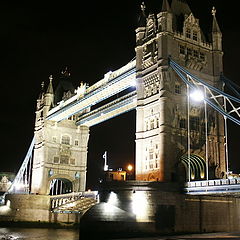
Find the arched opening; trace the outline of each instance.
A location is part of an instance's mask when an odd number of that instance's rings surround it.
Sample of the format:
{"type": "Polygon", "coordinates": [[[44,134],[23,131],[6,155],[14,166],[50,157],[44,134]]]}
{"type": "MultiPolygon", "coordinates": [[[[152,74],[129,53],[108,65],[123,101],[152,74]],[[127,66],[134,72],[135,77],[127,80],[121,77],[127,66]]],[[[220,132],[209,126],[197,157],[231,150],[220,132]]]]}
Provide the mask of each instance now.
{"type": "Polygon", "coordinates": [[[63,178],[55,178],[57,179],[52,179],[50,183],[50,193],[48,194],[53,195],[58,195],[62,194],[71,193],[73,189],[73,185],[71,181],[67,179],[63,178]]]}
{"type": "Polygon", "coordinates": [[[185,180],[185,181],[189,180],[189,174],[190,172],[190,180],[202,180],[206,179],[206,164],[203,158],[197,155],[191,154],[189,159],[188,155],[185,155],[181,156],[180,161],[180,163],[178,167],[178,172],[179,178],[183,179],[184,176],[185,180]],[[189,172],[189,167],[190,167],[190,171],[189,172]]]}

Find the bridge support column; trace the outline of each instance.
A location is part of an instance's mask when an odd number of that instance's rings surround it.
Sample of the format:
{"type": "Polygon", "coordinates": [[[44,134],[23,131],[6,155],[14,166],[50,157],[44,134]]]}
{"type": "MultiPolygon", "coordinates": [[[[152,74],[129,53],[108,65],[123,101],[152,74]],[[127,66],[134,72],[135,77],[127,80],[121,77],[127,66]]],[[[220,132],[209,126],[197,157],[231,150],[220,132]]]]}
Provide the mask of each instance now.
{"type": "Polygon", "coordinates": [[[89,135],[89,128],[86,126],[76,126],[75,121],[69,120],[64,120],[59,123],[45,119],[44,126],[36,127],[35,134],[36,143],[35,144],[32,173],[31,193],[40,194],[47,194],[51,193],[51,187],[54,187],[54,194],[58,193],[66,193],[72,191],[85,191],[86,181],[87,155],[87,150],[89,135]],[[54,182],[54,180],[59,179],[61,184],[54,182]]]}

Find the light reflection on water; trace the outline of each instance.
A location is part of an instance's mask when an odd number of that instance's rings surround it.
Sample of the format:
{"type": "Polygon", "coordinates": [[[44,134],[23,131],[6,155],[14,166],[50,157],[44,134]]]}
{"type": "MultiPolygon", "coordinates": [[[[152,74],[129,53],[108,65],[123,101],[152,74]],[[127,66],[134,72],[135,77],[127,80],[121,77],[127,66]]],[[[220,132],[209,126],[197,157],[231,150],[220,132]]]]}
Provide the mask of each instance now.
{"type": "Polygon", "coordinates": [[[0,240],[79,240],[79,230],[77,229],[57,229],[37,228],[0,228],[0,240]]]}

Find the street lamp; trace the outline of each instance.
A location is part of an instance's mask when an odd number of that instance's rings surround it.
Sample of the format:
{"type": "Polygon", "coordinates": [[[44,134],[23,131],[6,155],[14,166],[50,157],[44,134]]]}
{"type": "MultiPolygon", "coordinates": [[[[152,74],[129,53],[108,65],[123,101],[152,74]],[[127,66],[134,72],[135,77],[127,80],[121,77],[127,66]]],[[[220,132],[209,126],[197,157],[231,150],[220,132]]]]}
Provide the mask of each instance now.
{"type": "Polygon", "coordinates": [[[196,102],[202,102],[204,99],[204,95],[202,91],[198,89],[196,89],[190,93],[190,98],[196,102]]]}
{"type": "Polygon", "coordinates": [[[131,164],[128,164],[127,168],[129,177],[128,176],[128,180],[131,180],[131,178],[133,167],[131,164]]]}
{"type": "Polygon", "coordinates": [[[127,167],[128,171],[132,171],[133,167],[130,163],[127,167]]]}

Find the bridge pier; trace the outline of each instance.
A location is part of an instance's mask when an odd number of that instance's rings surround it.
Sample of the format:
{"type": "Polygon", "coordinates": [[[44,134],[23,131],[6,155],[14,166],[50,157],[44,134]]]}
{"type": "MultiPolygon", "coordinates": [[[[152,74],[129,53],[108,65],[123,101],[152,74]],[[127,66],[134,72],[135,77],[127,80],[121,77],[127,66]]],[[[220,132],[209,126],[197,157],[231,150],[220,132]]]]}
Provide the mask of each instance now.
{"type": "Polygon", "coordinates": [[[36,124],[35,131],[35,143],[32,173],[32,177],[31,192],[38,194],[49,194],[54,184],[51,187],[51,182],[56,179],[71,184],[67,192],[76,191],[85,191],[86,179],[87,157],[87,150],[89,135],[89,128],[86,126],[76,126],[75,121],[69,120],[65,120],[59,123],[48,120],[44,120],[44,126],[36,124]]]}

